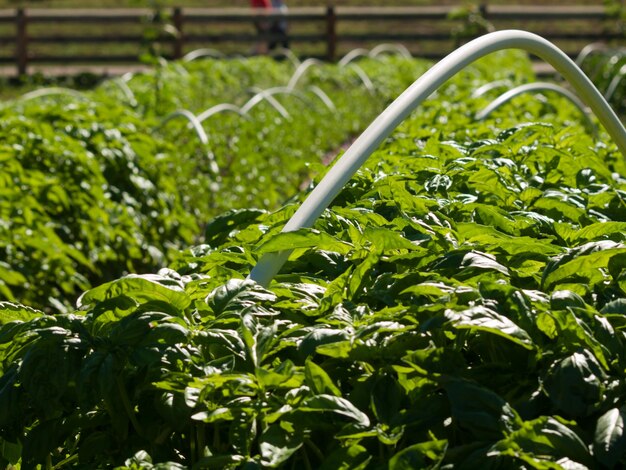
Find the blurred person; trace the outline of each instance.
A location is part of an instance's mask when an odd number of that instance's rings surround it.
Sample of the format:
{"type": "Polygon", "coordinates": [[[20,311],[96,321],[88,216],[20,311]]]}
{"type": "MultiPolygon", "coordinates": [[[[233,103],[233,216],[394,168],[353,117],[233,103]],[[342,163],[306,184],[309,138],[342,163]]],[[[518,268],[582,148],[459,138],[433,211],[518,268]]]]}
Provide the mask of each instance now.
{"type": "MultiPolygon", "coordinates": [[[[258,40],[253,52],[256,54],[264,54],[268,52],[267,35],[270,31],[270,24],[268,21],[261,18],[255,18],[254,24],[257,31],[258,40]]],[[[255,14],[260,15],[269,12],[272,7],[270,0],[251,0],[251,6],[255,14]]]]}
{"type": "MultiPolygon", "coordinates": [[[[273,20],[270,27],[270,34],[269,49],[272,50],[279,46],[288,49],[289,47],[287,29],[288,29],[286,17],[282,17],[273,20]]],[[[287,14],[287,6],[283,0],[271,0],[271,5],[274,10],[273,12],[287,14]]]]}

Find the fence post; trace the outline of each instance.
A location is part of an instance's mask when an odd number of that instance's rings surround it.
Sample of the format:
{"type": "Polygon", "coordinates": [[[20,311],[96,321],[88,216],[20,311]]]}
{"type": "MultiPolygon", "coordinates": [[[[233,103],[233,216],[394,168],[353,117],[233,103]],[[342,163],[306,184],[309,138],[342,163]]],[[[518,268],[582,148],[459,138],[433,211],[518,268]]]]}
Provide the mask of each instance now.
{"type": "Polygon", "coordinates": [[[174,59],[178,59],[183,56],[184,42],[183,22],[184,22],[183,12],[181,7],[175,7],[173,10],[173,22],[175,27],[177,31],[177,36],[175,37],[173,55],[174,59]]]}
{"type": "Polygon", "coordinates": [[[19,76],[26,75],[28,62],[28,51],[27,44],[28,40],[27,33],[27,16],[25,8],[18,8],[16,11],[16,58],[17,72],[19,76]]]}
{"type": "Polygon", "coordinates": [[[336,29],[336,20],[337,22],[335,8],[332,4],[327,6],[326,18],[327,32],[326,31],[327,39],[327,60],[331,62],[335,61],[336,53],[337,38],[336,29]]]}

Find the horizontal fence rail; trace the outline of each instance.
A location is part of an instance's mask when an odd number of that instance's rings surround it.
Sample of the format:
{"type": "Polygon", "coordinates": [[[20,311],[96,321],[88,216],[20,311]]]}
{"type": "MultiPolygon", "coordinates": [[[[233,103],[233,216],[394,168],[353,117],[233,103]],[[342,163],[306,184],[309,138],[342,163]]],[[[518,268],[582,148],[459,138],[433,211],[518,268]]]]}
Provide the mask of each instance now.
{"type": "Polygon", "coordinates": [[[228,54],[249,55],[257,42],[279,38],[268,33],[259,35],[254,26],[255,22],[266,24],[280,20],[288,22],[288,43],[298,55],[321,58],[333,61],[350,49],[382,42],[401,42],[416,56],[439,59],[461,44],[490,29],[523,29],[544,36],[571,55],[575,55],[587,43],[600,41],[617,44],[625,39],[619,19],[609,16],[603,6],[535,6],[489,5],[466,11],[465,15],[454,14],[456,6],[410,7],[322,7],[292,8],[284,12],[274,10],[264,13],[245,8],[175,8],[158,11],[147,9],[0,9],[0,65],[14,65],[19,75],[27,74],[30,66],[46,64],[124,64],[137,63],[148,53],[175,60],[191,50],[203,47],[217,48],[228,54]]]}

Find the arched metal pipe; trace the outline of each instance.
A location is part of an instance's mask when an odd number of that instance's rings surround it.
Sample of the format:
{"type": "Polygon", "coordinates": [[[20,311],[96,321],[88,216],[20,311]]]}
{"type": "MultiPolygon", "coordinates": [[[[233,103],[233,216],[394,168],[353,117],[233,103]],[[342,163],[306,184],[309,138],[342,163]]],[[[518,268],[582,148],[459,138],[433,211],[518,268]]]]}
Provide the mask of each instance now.
{"type": "Polygon", "coordinates": [[[286,86],[279,86],[268,88],[263,90],[259,88],[253,87],[250,90],[258,93],[263,92],[268,96],[281,95],[287,95],[294,96],[302,102],[308,105],[312,105],[311,101],[300,91],[286,86]]]}
{"type": "Polygon", "coordinates": [[[172,66],[176,71],[179,74],[185,76],[189,76],[189,74],[188,70],[179,63],[178,62],[174,62],[173,61],[172,66]]]}
{"type": "Polygon", "coordinates": [[[369,92],[373,94],[375,92],[375,88],[371,80],[364,70],[360,66],[355,63],[350,63],[348,66],[349,69],[353,70],[360,79],[365,87],[369,92]]]}
{"type": "Polygon", "coordinates": [[[183,66],[176,62],[171,62],[164,58],[159,56],[157,59],[160,67],[166,69],[172,68],[176,70],[176,72],[180,74],[180,75],[187,76],[189,75],[189,73],[183,66]]]}
{"type": "MultiPolygon", "coordinates": [[[[300,91],[287,87],[274,87],[263,90],[254,87],[250,90],[259,93],[265,93],[266,96],[272,96],[281,94],[294,96],[307,105],[312,107],[313,103],[300,91]]],[[[311,86],[306,88],[318,97],[326,107],[332,111],[336,110],[333,102],[323,90],[316,86],[311,86]]]]}
{"type": "Polygon", "coordinates": [[[366,49],[362,48],[355,48],[346,54],[339,60],[338,65],[340,67],[344,67],[356,59],[360,57],[366,57],[369,55],[370,51],[366,49]]]}
{"type": "Polygon", "coordinates": [[[182,62],[190,62],[200,58],[210,57],[211,58],[223,58],[224,54],[217,50],[209,48],[201,48],[192,51],[184,55],[181,59],[182,62]]]}
{"type": "Polygon", "coordinates": [[[590,43],[583,47],[576,58],[575,62],[579,67],[583,67],[582,66],[587,57],[597,52],[604,52],[610,49],[607,44],[600,42],[596,42],[594,43],[590,43]]]}
{"type": "Polygon", "coordinates": [[[158,58],[157,56],[157,61],[160,67],[165,68],[167,68],[169,64],[169,62],[164,57],[160,56],[158,58]]]}
{"type": "Polygon", "coordinates": [[[287,48],[282,47],[274,50],[269,53],[270,57],[276,58],[283,57],[287,58],[294,66],[296,68],[301,65],[301,62],[295,54],[291,50],[287,48]]]}
{"type": "Polygon", "coordinates": [[[268,102],[283,118],[288,119],[290,116],[286,109],[270,94],[268,94],[266,90],[260,90],[257,88],[252,88],[251,91],[256,93],[252,98],[241,107],[241,111],[246,114],[254,107],[264,100],[268,102]]]}
{"type": "MultiPolygon", "coordinates": [[[[450,78],[476,60],[498,50],[513,48],[526,50],[551,64],[572,86],[582,99],[594,112],[615,142],[622,155],[626,156],[626,131],[613,111],[592,83],[568,56],[550,42],[532,33],[515,30],[504,30],[485,35],[466,44],[450,54],[435,65],[418,79],[390,105],[374,121],[357,139],[314,189],[283,228],[284,232],[294,231],[301,228],[310,227],[338,194],[346,183],[380,144],[410,113],[450,78]]],[[[278,252],[265,254],[251,272],[248,278],[262,285],[268,285],[289,257],[290,249],[278,252]]]]}
{"type": "Polygon", "coordinates": [[[472,98],[477,98],[487,93],[492,90],[502,88],[508,88],[512,86],[512,82],[508,79],[499,80],[493,81],[481,86],[475,90],[471,95],[472,98]]]}
{"type": "Polygon", "coordinates": [[[376,58],[383,53],[395,53],[405,58],[409,59],[413,57],[409,50],[405,46],[401,44],[380,44],[371,50],[368,55],[373,58],[376,58]]]}
{"type": "Polygon", "coordinates": [[[542,92],[547,91],[556,93],[568,99],[581,113],[584,117],[587,128],[595,135],[597,134],[597,129],[590,116],[590,112],[583,102],[573,93],[569,90],[553,83],[537,82],[518,86],[502,94],[483,109],[476,114],[475,119],[480,121],[485,119],[498,108],[510,101],[514,98],[522,94],[532,92],[542,92]]]}
{"type": "Polygon", "coordinates": [[[607,101],[611,99],[616,90],[618,86],[621,82],[626,74],[626,64],[621,66],[620,70],[614,75],[605,92],[604,96],[607,101]]]}
{"type": "Polygon", "coordinates": [[[312,58],[309,58],[300,64],[290,79],[287,85],[287,88],[293,89],[304,74],[310,67],[314,65],[319,65],[323,63],[320,60],[312,58]]]}
{"type": "Polygon", "coordinates": [[[184,118],[188,120],[191,125],[192,125],[200,140],[204,145],[208,145],[209,141],[208,137],[205,132],[200,122],[196,116],[188,110],[184,109],[180,109],[173,112],[166,116],[155,130],[159,130],[171,121],[177,118],[184,118]]]}
{"type": "Polygon", "coordinates": [[[154,130],[157,131],[176,118],[183,118],[189,121],[202,144],[207,149],[207,157],[209,161],[209,169],[214,174],[219,174],[219,168],[212,153],[209,148],[209,139],[201,124],[195,115],[188,110],[184,109],[180,109],[173,112],[166,116],[154,130]]]}
{"type": "Polygon", "coordinates": [[[119,77],[117,77],[110,81],[117,86],[122,92],[126,98],[128,102],[131,107],[137,107],[138,103],[135,96],[133,92],[128,85],[126,81],[119,77]]]}
{"type": "Polygon", "coordinates": [[[241,108],[235,105],[227,103],[223,103],[211,107],[196,116],[198,121],[201,123],[210,117],[216,114],[224,112],[233,112],[246,119],[250,119],[248,115],[241,110],[241,108]]]}
{"type": "Polygon", "coordinates": [[[43,97],[48,96],[53,96],[57,95],[64,96],[70,96],[82,100],[87,101],[91,100],[82,93],[76,90],[60,87],[49,87],[47,88],[43,88],[29,92],[25,93],[18,98],[19,101],[26,101],[43,97]]]}
{"type": "Polygon", "coordinates": [[[620,59],[626,58],[626,55],[612,51],[612,55],[608,55],[608,54],[601,56],[593,70],[589,75],[590,80],[594,82],[603,74],[609,73],[609,75],[612,71],[620,61],[620,59]]]}
{"type": "Polygon", "coordinates": [[[127,83],[135,76],[135,73],[133,72],[127,72],[120,76],[120,78],[121,80],[127,83]]]}
{"type": "Polygon", "coordinates": [[[331,111],[335,111],[336,107],[330,97],[318,86],[313,85],[307,88],[320,99],[327,108],[331,111]]]}

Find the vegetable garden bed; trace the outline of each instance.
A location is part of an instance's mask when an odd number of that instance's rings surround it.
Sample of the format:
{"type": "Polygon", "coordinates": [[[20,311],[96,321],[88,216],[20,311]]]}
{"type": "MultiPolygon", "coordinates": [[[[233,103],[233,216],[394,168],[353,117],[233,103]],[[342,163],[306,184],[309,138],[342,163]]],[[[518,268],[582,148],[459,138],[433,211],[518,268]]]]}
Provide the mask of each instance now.
{"type": "Polygon", "coordinates": [[[374,95],[365,88],[354,71],[330,65],[319,66],[300,83],[322,87],[335,103],[338,111],[328,110],[314,94],[306,93],[304,102],[287,95],[275,97],[292,114],[281,117],[265,100],[250,110],[248,119],[222,113],[202,122],[210,140],[203,144],[183,120],[160,125],[165,116],[182,107],[198,114],[223,100],[242,105],[254,95],[247,90],[253,86],[265,88],[287,83],[295,69],[291,63],[262,58],[246,60],[211,59],[183,64],[165,64],[151,72],[106,82],[94,92],[82,94],[54,88],[7,103],[0,110],[2,196],[0,207],[0,300],[18,301],[51,312],[68,312],[82,290],[130,272],[151,272],[164,265],[178,249],[194,243],[208,219],[228,209],[245,207],[274,208],[298,191],[298,187],[324,155],[358,131],[397,93],[425,69],[427,62],[390,57],[360,63],[378,87],[374,95]],[[218,165],[218,173],[210,172],[212,160],[218,165]],[[358,113],[346,104],[358,105],[358,113]]]}
{"type": "MultiPolygon", "coordinates": [[[[294,196],[279,210],[240,208],[223,213],[206,224],[203,243],[183,253],[159,274],[127,276],[86,291],[74,312],[50,316],[16,304],[3,303],[0,312],[0,448],[3,458],[22,467],[223,468],[619,468],[626,463],[624,334],[626,306],[626,216],[625,160],[603,133],[597,141],[589,133],[579,109],[561,95],[520,95],[479,122],[474,118],[497,94],[495,90],[476,97],[473,91],[491,81],[504,80],[516,85],[533,79],[523,53],[496,53],[464,70],[428,100],[386,140],[310,228],[284,233],[280,231],[305,195],[294,196]],[[286,265],[267,288],[245,279],[260,255],[293,249],[286,265]]],[[[163,115],[180,106],[172,102],[154,114],[163,115]]]]}

